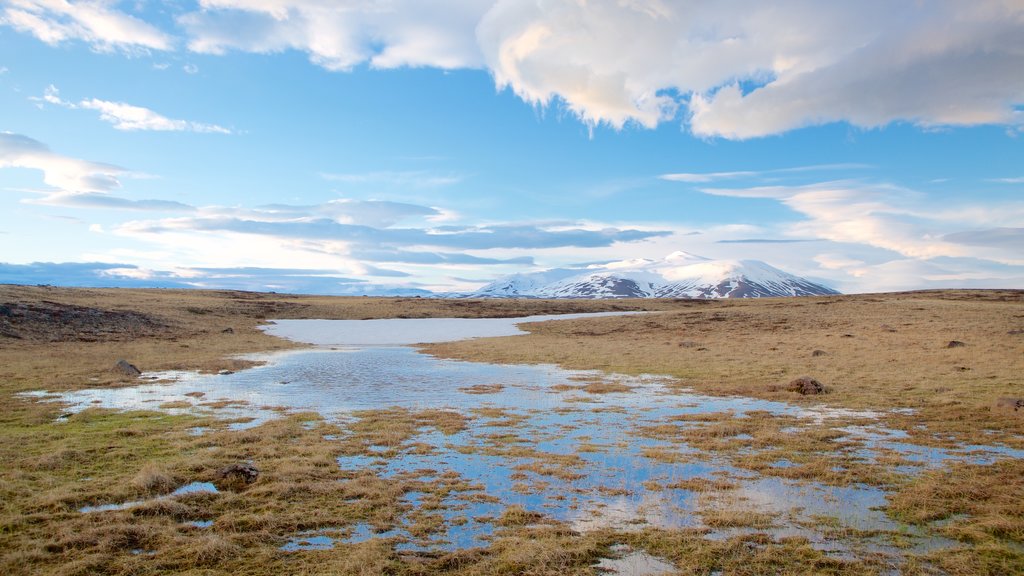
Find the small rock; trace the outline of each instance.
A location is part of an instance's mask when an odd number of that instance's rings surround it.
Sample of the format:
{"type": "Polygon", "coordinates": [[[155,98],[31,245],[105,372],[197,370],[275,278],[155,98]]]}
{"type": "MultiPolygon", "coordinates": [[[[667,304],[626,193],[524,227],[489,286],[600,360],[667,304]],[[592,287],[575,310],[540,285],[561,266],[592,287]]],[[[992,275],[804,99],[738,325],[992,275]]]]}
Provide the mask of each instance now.
{"type": "Polygon", "coordinates": [[[817,357],[826,356],[827,352],[824,351],[819,349],[820,350],[815,350],[811,353],[812,357],[817,357]]]}
{"type": "Polygon", "coordinates": [[[221,332],[225,334],[233,334],[234,332],[233,328],[232,327],[228,327],[224,329],[221,332]]]}
{"type": "Polygon", "coordinates": [[[222,369],[217,372],[218,375],[227,375],[234,374],[234,371],[226,369],[222,369]]]}
{"type": "Polygon", "coordinates": [[[880,329],[887,332],[893,333],[897,332],[897,330],[889,325],[885,324],[881,324],[883,325],[880,325],[880,329]]]}
{"type": "Polygon", "coordinates": [[[803,376],[789,382],[786,388],[789,391],[797,392],[803,395],[814,395],[821,394],[826,392],[825,387],[818,381],[808,376],[803,376]]]}
{"type": "Polygon", "coordinates": [[[946,346],[946,348],[950,348],[965,347],[966,345],[963,341],[950,340],[946,346]]]}
{"type": "Polygon", "coordinates": [[[258,479],[260,472],[258,468],[249,463],[237,463],[228,466],[220,470],[218,475],[224,486],[229,487],[243,488],[253,483],[258,479]]]}
{"type": "Polygon", "coordinates": [[[122,375],[134,378],[141,375],[141,371],[134,365],[121,358],[115,363],[114,370],[122,374],[122,375]]]}
{"type": "Polygon", "coordinates": [[[996,409],[1018,412],[1024,411],[1024,398],[1001,397],[996,400],[996,409]]]}

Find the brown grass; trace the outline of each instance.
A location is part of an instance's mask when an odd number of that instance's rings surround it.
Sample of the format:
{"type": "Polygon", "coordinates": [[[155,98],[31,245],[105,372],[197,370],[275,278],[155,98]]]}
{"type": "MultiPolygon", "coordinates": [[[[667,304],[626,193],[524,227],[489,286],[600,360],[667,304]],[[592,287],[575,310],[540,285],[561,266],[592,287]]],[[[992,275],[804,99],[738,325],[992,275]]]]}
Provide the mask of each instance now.
{"type": "MultiPolygon", "coordinates": [[[[387,531],[405,518],[419,537],[439,531],[439,513],[454,494],[465,502],[495,502],[471,480],[443,470],[405,472],[385,479],[370,469],[341,469],[338,456],[395,454],[431,450],[415,440],[427,428],[450,434],[464,429],[470,417],[495,432],[467,450],[521,459],[523,490],[576,477],[579,460],[534,450],[535,439],[517,429],[525,415],[483,406],[467,413],[386,409],[358,413],[352,422],[334,425],[313,414],[288,415],[248,430],[228,430],[225,421],[186,415],[89,410],[53,423],[61,408],[13,395],[18,391],[130,384],[111,368],[122,357],[148,372],[167,369],[240,370],[250,364],[231,355],[293,347],[256,329],[267,318],[348,318],[515,315],[633,309],[666,310],[663,314],[531,325],[531,336],[436,345],[427,349],[443,356],[510,362],[555,362],[573,368],[666,374],[701,392],[875,409],[914,408],[915,414],[887,414],[883,424],[911,431],[913,443],[947,445],[967,441],[1024,446],[1024,419],[1017,412],[992,410],[996,397],[1020,395],[1020,360],[1024,347],[1024,310],[1020,291],[946,292],[732,302],[640,301],[482,301],[305,297],[253,293],[162,290],[89,290],[0,286],[0,303],[49,303],[75,315],[74,329],[4,324],[0,345],[0,574],[455,574],[593,574],[593,564],[619,542],[672,561],[683,574],[876,574],[889,569],[877,560],[846,561],[830,557],[800,538],[777,540],[762,534],[711,541],[698,529],[579,533],[523,509],[507,508],[491,544],[483,549],[433,555],[398,554],[390,541],[375,540],[319,552],[285,553],[278,548],[296,533],[326,529],[347,531],[360,522],[387,531]],[[262,471],[258,480],[243,490],[156,499],[188,481],[215,481],[220,468],[250,461],[262,471]],[[806,397],[769,388],[806,373],[833,389],[827,397],[806,397]],[[149,499],[128,510],[79,514],[80,506],[149,499]],[[412,511],[404,495],[419,491],[424,506],[412,511]],[[214,520],[211,528],[189,528],[184,520],[214,520]],[[210,428],[202,437],[188,434],[196,425],[210,428]],[[952,339],[967,346],[946,348],[952,339]]],[[[878,465],[857,465],[844,454],[835,429],[856,419],[815,424],[758,412],[743,419],[723,413],[648,424],[634,431],[672,443],[675,447],[649,449],[647,456],[685,462],[714,453],[740,468],[762,474],[835,483],[869,482],[894,489],[888,513],[963,542],[963,547],[904,562],[904,574],[1012,574],[1024,571],[1021,461],[956,466],[909,480],[886,471],[903,461],[891,453],[878,465]],[[785,469],[771,466],[781,458],[795,464],[785,469]],[[783,431],[799,424],[800,435],[783,431]]],[[[766,528],[774,519],[758,511],[709,506],[702,515],[707,525],[766,528]]],[[[702,499],[730,493],[730,478],[671,481],[665,487],[700,492],[702,499]]],[[[573,389],[597,384],[590,377],[575,379],[573,389]]],[[[581,441],[581,448],[615,450],[581,441]]]]}

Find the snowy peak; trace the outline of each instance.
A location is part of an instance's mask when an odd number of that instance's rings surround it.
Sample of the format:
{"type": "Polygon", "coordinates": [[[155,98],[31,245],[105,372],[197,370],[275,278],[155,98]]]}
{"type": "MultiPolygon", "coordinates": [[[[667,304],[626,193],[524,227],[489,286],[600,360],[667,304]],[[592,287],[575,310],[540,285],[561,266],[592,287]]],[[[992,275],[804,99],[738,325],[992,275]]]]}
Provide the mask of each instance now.
{"type": "Polygon", "coordinates": [[[560,269],[528,274],[519,274],[498,280],[467,296],[479,297],[592,298],[747,298],[838,294],[835,290],[788,273],[756,260],[712,260],[684,252],[676,252],[661,260],[636,259],[580,269],[560,269]]]}

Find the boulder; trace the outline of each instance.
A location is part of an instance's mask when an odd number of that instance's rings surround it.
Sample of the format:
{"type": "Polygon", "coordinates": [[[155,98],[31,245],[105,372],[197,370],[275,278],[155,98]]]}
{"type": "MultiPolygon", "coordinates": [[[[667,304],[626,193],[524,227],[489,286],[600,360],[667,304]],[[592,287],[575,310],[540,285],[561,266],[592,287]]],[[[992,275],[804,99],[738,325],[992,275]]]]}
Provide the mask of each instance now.
{"type": "Polygon", "coordinates": [[[114,368],[115,371],[125,376],[133,378],[140,376],[141,372],[136,366],[123,359],[120,359],[115,363],[114,368]]]}
{"type": "Polygon", "coordinates": [[[1024,412],[1024,398],[1002,397],[997,399],[996,404],[996,408],[1001,411],[1024,412]]]}
{"type": "Polygon", "coordinates": [[[803,395],[814,395],[826,393],[825,387],[817,380],[808,376],[802,376],[788,383],[785,390],[797,392],[803,395]]]}
{"type": "Polygon", "coordinates": [[[950,340],[946,346],[946,348],[952,348],[965,347],[966,345],[963,341],[950,340]]]}
{"type": "Polygon", "coordinates": [[[253,483],[258,479],[260,472],[258,468],[250,463],[235,463],[224,468],[219,471],[218,476],[223,487],[232,488],[243,488],[253,483]]]}

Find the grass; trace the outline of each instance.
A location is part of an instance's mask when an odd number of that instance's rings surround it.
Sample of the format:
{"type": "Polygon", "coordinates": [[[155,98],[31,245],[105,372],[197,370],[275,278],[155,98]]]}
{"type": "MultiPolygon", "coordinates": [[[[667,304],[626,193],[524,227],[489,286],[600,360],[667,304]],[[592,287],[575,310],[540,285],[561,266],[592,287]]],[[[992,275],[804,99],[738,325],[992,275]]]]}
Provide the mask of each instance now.
{"type": "MultiPolygon", "coordinates": [[[[122,358],[146,370],[240,370],[252,364],[233,355],[295,347],[257,330],[267,318],[479,317],[617,310],[662,310],[661,314],[530,325],[531,335],[426,346],[440,356],[499,362],[553,362],[572,368],[671,375],[680,389],[884,412],[880,424],[909,432],[909,442],[938,446],[974,443],[1024,447],[1024,416],[994,407],[998,397],[1021,396],[1020,360],[1024,347],[1024,298],[1019,291],[943,292],[730,302],[370,299],[312,297],[220,291],[70,289],[0,286],[0,301],[63,310],[74,320],[63,326],[1,323],[0,350],[0,555],[0,574],[60,574],[593,574],[592,566],[618,542],[666,559],[687,574],[878,574],[887,567],[869,555],[852,562],[830,556],[802,538],[775,538],[764,531],[783,520],[757,511],[712,505],[700,510],[706,526],[748,528],[755,533],[710,541],[703,529],[574,532],[565,525],[522,508],[506,507],[495,520],[498,528],[487,547],[441,554],[397,553],[393,541],[376,540],[301,553],[284,553],[279,547],[297,533],[327,529],[345,532],[363,524],[384,532],[407,520],[414,538],[437,536],[451,500],[495,503],[472,479],[442,470],[410,470],[384,479],[369,467],[338,467],[339,456],[379,458],[430,451],[415,438],[425,430],[454,435],[472,423],[493,431],[465,450],[522,461],[515,480],[527,491],[549,482],[573,483],[581,462],[579,454],[551,454],[535,449],[537,431],[522,431],[524,413],[482,405],[466,412],[388,408],[355,413],[350,420],[330,424],[315,414],[290,414],[249,429],[231,430],[224,420],[159,412],[115,412],[92,409],[54,422],[62,408],[16,395],[27,390],[119,386],[131,383],[111,368],[122,358]],[[226,465],[250,462],[260,469],[259,479],[251,485],[226,486],[217,475],[226,465]],[[805,396],[772,388],[805,373],[832,389],[825,397],[805,396]],[[220,483],[220,493],[168,496],[176,487],[195,481],[220,483]],[[80,514],[81,506],[141,500],[129,509],[80,514]],[[209,529],[190,526],[191,520],[213,520],[209,529]],[[405,497],[418,492],[418,509],[405,497]]],[[[956,548],[906,558],[903,574],[1010,574],[1024,572],[1024,465],[1020,459],[945,467],[912,476],[894,473],[894,467],[909,464],[899,454],[885,454],[875,463],[860,462],[855,455],[864,442],[844,437],[841,427],[862,422],[856,415],[818,421],[763,412],[689,415],[683,406],[678,417],[654,423],[622,416],[631,433],[669,443],[643,451],[651,459],[693,463],[714,454],[741,472],[837,485],[870,484],[889,490],[888,515],[960,542],[956,548]]],[[[713,505],[727,499],[740,480],[725,476],[664,481],[660,488],[693,491],[713,505]]],[[[613,382],[581,376],[565,388],[590,395],[631,391],[613,382]]],[[[469,394],[508,393],[501,383],[486,383],[462,390],[469,394]]],[[[580,439],[579,453],[616,450],[580,439]]],[[[572,410],[623,410],[583,402],[572,410]]],[[[624,488],[597,487],[609,496],[627,496],[624,488]]],[[[469,522],[456,515],[448,523],[469,522]]]]}

